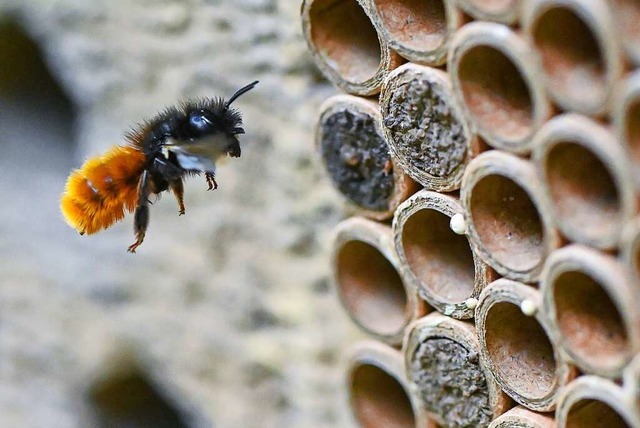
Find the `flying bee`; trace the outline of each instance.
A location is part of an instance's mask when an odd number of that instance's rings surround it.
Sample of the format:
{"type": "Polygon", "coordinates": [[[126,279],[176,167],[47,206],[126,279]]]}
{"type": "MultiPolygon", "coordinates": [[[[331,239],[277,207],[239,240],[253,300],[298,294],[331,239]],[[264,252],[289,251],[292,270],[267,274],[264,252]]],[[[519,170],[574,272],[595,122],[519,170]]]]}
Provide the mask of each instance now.
{"type": "Polygon", "coordinates": [[[227,100],[219,97],[184,103],[177,107],[170,107],[150,120],[144,122],[126,135],[127,145],[115,146],[104,154],[87,160],[83,166],[70,174],[61,201],[61,211],[67,223],[81,234],[92,234],[107,228],[124,217],[125,213],[134,211],[134,225],[135,241],[127,250],[132,253],[143,242],[149,221],[149,198],[169,189],[176,197],[180,215],[185,214],[183,177],[204,173],[209,191],[217,188],[215,177],[216,161],[224,156],[240,157],[241,153],[238,135],[245,133],[240,112],[229,107],[233,101],[255,87],[258,80],[240,89],[227,100]]]}

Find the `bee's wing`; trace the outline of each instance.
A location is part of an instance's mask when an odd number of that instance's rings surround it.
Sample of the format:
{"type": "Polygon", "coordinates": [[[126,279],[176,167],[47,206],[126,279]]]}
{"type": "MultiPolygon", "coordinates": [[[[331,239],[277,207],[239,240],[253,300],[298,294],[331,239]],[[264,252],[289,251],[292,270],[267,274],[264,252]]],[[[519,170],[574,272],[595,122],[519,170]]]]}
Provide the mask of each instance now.
{"type": "Polygon", "coordinates": [[[185,151],[179,150],[181,149],[170,150],[175,153],[176,157],[181,168],[192,171],[203,171],[203,172],[215,174],[216,168],[214,159],[206,157],[191,154],[185,151]]]}
{"type": "Polygon", "coordinates": [[[193,141],[189,140],[182,141],[178,140],[168,140],[164,145],[164,149],[175,154],[179,164],[184,170],[199,171],[210,173],[215,173],[216,167],[216,162],[227,154],[228,141],[224,135],[215,135],[214,136],[193,141]]]}

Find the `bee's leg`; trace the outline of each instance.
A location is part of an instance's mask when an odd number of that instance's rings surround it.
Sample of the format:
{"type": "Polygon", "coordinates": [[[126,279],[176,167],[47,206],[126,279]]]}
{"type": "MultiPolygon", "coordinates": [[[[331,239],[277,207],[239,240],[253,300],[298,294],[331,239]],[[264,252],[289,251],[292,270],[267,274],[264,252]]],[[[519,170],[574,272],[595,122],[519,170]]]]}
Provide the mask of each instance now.
{"type": "Polygon", "coordinates": [[[180,178],[169,182],[169,186],[176,198],[179,206],[179,215],[185,215],[185,207],[183,197],[184,193],[184,189],[183,180],[180,178]]]}
{"type": "Polygon", "coordinates": [[[135,253],[136,248],[141,245],[144,239],[149,220],[149,209],[150,183],[148,172],[145,170],[140,179],[138,186],[138,200],[134,215],[134,229],[136,240],[133,244],[128,247],[128,252],[135,253]]]}
{"type": "Polygon", "coordinates": [[[217,189],[218,185],[215,179],[214,173],[206,172],[205,175],[206,180],[209,187],[208,190],[213,190],[217,189]]]}

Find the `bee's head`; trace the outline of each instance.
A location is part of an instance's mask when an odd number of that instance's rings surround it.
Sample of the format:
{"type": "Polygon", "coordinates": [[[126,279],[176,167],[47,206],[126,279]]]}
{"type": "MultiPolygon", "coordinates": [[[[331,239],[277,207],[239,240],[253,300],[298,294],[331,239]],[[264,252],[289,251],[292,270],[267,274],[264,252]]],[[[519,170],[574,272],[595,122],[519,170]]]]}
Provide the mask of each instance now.
{"type": "Polygon", "coordinates": [[[230,108],[231,103],[242,95],[255,87],[258,81],[252,83],[241,88],[226,101],[220,98],[204,101],[189,112],[189,125],[194,134],[200,137],[208,136],[218,133],[226,135],[230,143],[229,154],[232,156],[239,156],[240,150],[237,135],[245,133],[242,124],[242,118],[240,112],[234,109],[230,108]]]}

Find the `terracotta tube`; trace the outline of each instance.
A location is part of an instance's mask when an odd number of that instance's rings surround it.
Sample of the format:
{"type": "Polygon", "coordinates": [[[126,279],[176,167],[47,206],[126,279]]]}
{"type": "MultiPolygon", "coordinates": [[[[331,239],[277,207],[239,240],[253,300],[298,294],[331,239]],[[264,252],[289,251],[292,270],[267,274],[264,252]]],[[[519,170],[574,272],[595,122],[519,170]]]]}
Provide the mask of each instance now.
{"type": "Polygon", "coordinates": [[[347,365],[347,387],[350,405],[358,425],[363,428],[412,428],[416,427],[418,408],[410,393],[403,371],[403,362],[401,352],[387,345],[373,341],[366,341],[356,344],[351,350],[347,365]]]}
{"type": "Polygon", "coordinates": [[[404,171],[427,189],[437,191],[451,191],[459,188],[464,169],[472,156],[478,153],[479,149],[475,136],[471,132],[458,105],[452,95],[451,85],[447,74],[440,70],[409,63],[402,66],[390,73],[385,81],[381,95],[380,103],[383,119],[384,131],[392,156],[404,171]]]}
{"type": "Polygon", "coordinates": [[[627,224],[623,232],[623,236],[621,244],[621,249],[620,253],[621,259],[628,269],[633,280],[640,284],[640,217],[635,217],[632,221],[627,224]]]}
{"type": "Polygon", "coordinates": [[[521,7],[521,0],[456,0],[459,7],[475,19],[483,21],[492,21],[510,25],[517,23],[520,17],[521,7]]]}
{"type": "Polygon", "coordinates": [[[344,91],[358,95],[372,95],[378,93],[385,75],[391,70],[403,62],[401,57],[389,49],[387,42],[379,36],[370,18],[369,0],[304,0],[301,9],[303,33],[315,63],[326,78],[344,91]]]}
{"type": "Polygon", "coordinates": [[[459,319],[473,318],[475,305],[483,288],[494,279],[495,273],[472,251],[467,236],[455,233],[450,226],[451,218],[464,210],[456,198],[423,189],[403,203],[396,212],[392,226],[396,251],[400,261],[402,276],[433,308],[446,315],[459,319]]]}
{"type": "Polygon", "coordinates": [[[551,107],[545,95],[540,69],[532,49],[520,36],[504,25],[484,22],[473,22],[462,27],[455,35],[449,55],[449,68],[456,98],[478,133],[491,146],[516,153],[527,153],[530,149],[530,141],[535,132],[551,114],[551,107]]]}
{"type": "Polygon", "coordinates": [[[383,38],[387,40],[390,48],[412,62],[435,66],[441,65],[445,63],[450,40],[453,34],[462,25],[463,15],[455,6],[455,0],[370,0],[373,19],[383,38]]]}
{"type": "Polygon", "coordinates": [[[560,345],[575,364],[585,372],[613,378],[619,377],[624,367],[639,350],[640,334],[640,311],[637,306],[640,299],[640,290],[635,282],[629,280],[627,269],[615,258],[584,246],[572,245],[555,251],[548,259],[541,279],[541,291],[543,295],[545,312],[549,315],[551,328],[560,345]]]}
{"type": "Polygon", "coordinates": [[[556,420],[560,428],[615,428],[636,427],[640,426],[640,416],[637,405],[632,397],[624,391],[621,387],[610,381],[596,376],[582,376],[568,385],[561,399],[556,412],[556,420]]]}
{"type": "Polygon", "coordinates": [[[405,370],[411,389],[418,398],[423,409],[441,426],[487,426],[492,419],[507,410],[512,404],[511,400],[502,392],[482,363],[479,358],[479,344],[475,333],[473,324],[456,320],[437,313],[433,313],[413,322],[408,328],[403,345],[405,364],[405,370]]]}
{"type": "Polygon", "coordinates": [[[544,125],[534,139],[533,160],[547,196],[551,202],[551,212],[559,229],[569,240],[603,249],[613,249],[618,245],[624,225],[630,220],[636,209],[636,199],[631,177],[631,170],[625,151],[607,129],[587,118],[576,114],[565,114],[554,118],[544,125]]]}
{"type": "Polygon", "coordinates": [[[552,225],[548,204],[533,166],[530,162],[499,151],[490,151],[480,155],[470,163],[463,178],[461,197],[468,234],[473,245],[481,258],[503,276],[524,282],[533,282],[537,281],[545,259],[549,253],[559,245],[559,237],[552,225]]]}
{"type": "Polygon", "coordinates": [[[613,14],[619,42],[625,49],[628,59],[637,66],[640,65],[640,31],[638,25],[640,21],[640,3],[636,0],[611,0],[611,10],[613,14]]]}
{"type": "Polygon", "coordinates": [[[555,428],[555,422],[552,414],[546,413],[540,413],[532,411],[522,406],[518,406],[509,410],[491,422],[488,428],[555,428]]]}
{"type": "Polygon", "coordinates": [[[531,44],[535,47],[542,62],[547,92],[557,105],[564,109],[595,116],[603,115],[609,111],[611,94],[616,82],[620,77],[623,69],[623,57],[615,33],[615,25],[606,0],[538,0],[525,2],[523,9],[523,28],[531,44]]]}
{"type": "Polygon", "coordinates": [[[417,314],[417,293],[409,288],[402,280],[398,272],[399,264],[393,243],[393,237],[390,227],[366,219],[354,217],[340,223],[337,228],[334,242],[332,260],[334,281],[342,304],[353,321],[365,332],[375,338],[396,346],[401,343],[405,328],[417,314]]]}
{"type": "Polygon", "coordinates": [[[636,71],[628,76],[619,86],[614,103],[613,122],[616,132],[616,136],[618,140],[623,146],[632,165],[632,173],[636,191],[640,194],[640,71],[636,71]]]}
{"type": "Polygon", "coordinates": [[[623,372],[623,384],[624,388],[631,396],[635,397],[636,400],[640,400],[640,354],[634,356],[630,363],[626,366],[623,372]]]}
{"type": "Polygon", "coordinates": [[[328,99],[321,107],[320,117],[315,132],[316,147],[320,154],[326,170],[334,185],[357,210],[359,214],[378,220],[389,219],[399,204],[420,187],[399,168],[396,168],[394,162],[390,156],[383,132],[381,116],[377,102],[349,95],[338,95],[328,99]]]}
{"type": "Polygon", "coordinates": [[[487,367],[491,371],[500,387],[517,402],[532,410],[539,411],[550,411],[554,409],[562,389],[576,374],[561,357],[551,337],[549,323],[542,311],[538,310],[541,300],[538,290],[530,286],[506,279],[498,279],[485,288],[481,294],[476,312],[476,326],[480,344],[480,354],[487,367]]]}

